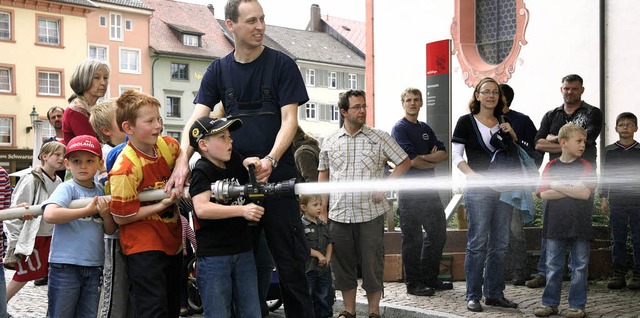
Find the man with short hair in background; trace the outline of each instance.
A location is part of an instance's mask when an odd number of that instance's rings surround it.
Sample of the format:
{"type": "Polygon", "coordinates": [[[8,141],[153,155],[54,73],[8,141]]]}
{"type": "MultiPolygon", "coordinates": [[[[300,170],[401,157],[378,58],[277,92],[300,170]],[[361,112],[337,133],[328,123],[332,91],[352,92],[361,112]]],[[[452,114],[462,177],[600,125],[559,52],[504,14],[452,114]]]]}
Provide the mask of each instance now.
{"type": "MultiPolygon", "coordinates": [[[[404,278],[408,294],[419,296],[433,296],[436,290],[448,290],[453,288],[452,282],[444,282],[438,278],[442,253],[446,240],[446,218],[441,199],[437,190],[411,190],[398,192],[398,207],[397,211],[400,217],[400,224],[402,235],[402,260],[404,271],[404,278]]],[[[415,88],[406,88],[401,95],[401,101],[405,116],[393,126],[391,135],[408,155],[410,160],[411,166],[406,175],[407,177],[424,178],[426,182],[435,176],[435,166],[449,158],[444,144],[437,137],[431,127],[424,122],[417,120],[423,103],[421,91],[415,88]]]]}

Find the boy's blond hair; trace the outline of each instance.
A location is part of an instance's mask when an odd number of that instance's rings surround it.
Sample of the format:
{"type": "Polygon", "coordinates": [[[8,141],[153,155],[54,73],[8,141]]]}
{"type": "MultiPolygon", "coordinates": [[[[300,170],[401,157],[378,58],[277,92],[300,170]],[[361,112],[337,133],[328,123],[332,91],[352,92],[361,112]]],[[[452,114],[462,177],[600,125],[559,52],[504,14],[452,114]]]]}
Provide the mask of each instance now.
{"type": "Polygon", "coordinates": [[[586,130],[582,127],[576,124],[572,123],[567,123],[560,128],[558,135],[558,140],[562,140],[563,139],[567,140],[569,139],[576,134],[579,133],[585,136],[587,135],[587,134],[586,130]]]}
{"type": "Polygon", "coordinates": [[[56,141],[52,141],[50,142],[44,143],[41,147],[39,152],[38,157],[40,160],[42,166],[44,166],[44,161],[42,157],[43,153],[49,155],[54,153],[57,151],[62,150],[63,154],[66,153],[66,146],[60,142],[56,141]]]}
{"type": "Polygon", "coordinates": [[[138,116],[138,110],[144,106],[155,106],[160,108],[160,102],[154,97],[145,93],[133,90],[127,90],[117,99],[116,120],[118,126],[122,128],[122,123],[126,121],[133,126],[135,126],[135,122],[138,116]]]}
{"type": "Polygon", "coordinates": [[[322,199],[321,195],[317,194],[311,194],[309,195],[300,195],[299,197],[299,201],[300,205],[308,205],[309,202],[313,199],[315,199],[321,201],[322,199]]]}
{"type": "Polygon", "coordinates": [[[101,129],[112,129],[112,122],[115,117],[115,113],[116,109],[115,99],[109,99],[98,104],[92,107],[90,111],[90,116],[89,120],[92,127],[96,133],[98,138],[100,142],[104,144],[110,142],[110,137],[106,135],[105,136],[101,129]]]}

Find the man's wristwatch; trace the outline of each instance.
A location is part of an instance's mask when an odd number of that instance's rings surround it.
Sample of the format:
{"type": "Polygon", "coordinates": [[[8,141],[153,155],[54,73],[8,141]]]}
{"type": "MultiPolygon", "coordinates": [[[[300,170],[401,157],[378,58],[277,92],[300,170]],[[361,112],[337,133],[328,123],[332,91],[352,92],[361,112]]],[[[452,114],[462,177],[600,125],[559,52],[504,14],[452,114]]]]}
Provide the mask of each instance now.
{"type": "Polygon", "coordinates": [[[272,168],[273,169],[275,169],[278,165],[278,160],[277,160],[274,158],[268,155],[264,157],[269,160],[271,162],[272,168]]]}

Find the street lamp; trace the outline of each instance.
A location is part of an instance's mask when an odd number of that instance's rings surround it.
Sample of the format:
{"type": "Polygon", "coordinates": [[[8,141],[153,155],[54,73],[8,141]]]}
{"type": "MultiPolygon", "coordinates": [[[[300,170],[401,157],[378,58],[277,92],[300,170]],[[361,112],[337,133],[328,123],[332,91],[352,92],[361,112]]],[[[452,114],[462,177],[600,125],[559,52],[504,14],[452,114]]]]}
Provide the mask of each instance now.
{"type": "Polygon", "coordinates": [[[41,120],[39,120],[39,115],[35,108],[35,106],[34,105],[30,114],[29,113],[30,119],[30,123],[31,121],[32,126],[30,126],[26,127],[26,132],[28,133],[33,129],[35,125],[41,122],[41,120]]]}
{"type": "Polygon", "coordinates": [[[26,128],[27,134],[34,128],[34,142],[32,160],[32,168],[41,163],[38,157],[39,150],[43,142],[42,134],[41,125],[43,121],[39,119],[39,115],[34,106],[33,106],[32,110],[29,115],[30,116],[31,126],[26,128]]]}

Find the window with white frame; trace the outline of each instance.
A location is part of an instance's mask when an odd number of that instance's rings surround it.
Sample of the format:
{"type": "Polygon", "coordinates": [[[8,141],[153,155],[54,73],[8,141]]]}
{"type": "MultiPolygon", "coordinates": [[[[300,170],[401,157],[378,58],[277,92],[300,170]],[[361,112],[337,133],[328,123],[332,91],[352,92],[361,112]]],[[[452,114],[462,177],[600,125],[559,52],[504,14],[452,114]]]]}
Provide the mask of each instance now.
{"type": "Polygon", "coordinates": [[[0,146],[12,146],[13,144],[14,139],[13,132],[13,118],[11,117],[0,117],[0,146]]]}
{"type": "Polygon", "coordinates": [[[4,67],[0,66],[0,93],[12,93],[13,91],[13,79],[12,68],[8,67],[4,67]]]}
{"type": "Polygon", "coordinates": [[[349,89],[354,90],[358,89],[357,80],[357,74],[348,74],[349,88],[349,89]]]}
{"type": "Polygon", "coordinates": [[[95,45],[89,45],[89,57],[93,59],[96,59],[102,61],[107,61],[108,59],[107,51],[107,47],[95,45]]]}
{"type": "Polygon", "coordinates": [[[183,34],[183,44],[187,46],[193,46],[198,47],[199,45],[199,36],[190,34],[183,34]]]}
{"type": "Polygon", "coordinates": [[[307,69],[305,73],[306,85],[311,86],[315,86],[315,70],[313,69],[307,69]]]}
{"type": "Polygon", "coordinates": [[[179,118],[181,117],[180,106],[181,99],[180,97],[170,96],[166,96],[165,98],[166,116],[168,117],[179,118]]]}
{"type": "Polygon", "coordinates": [[[119,88],[119,95],[122,95],[125,91],[129,90],[133,90],[141,92],[142,90],[143,89],[139,86],[124,85],[120,85],[119,88]]]}
{"type": "Polygon", "coordinates": [[[337,73],[335,72],[330,72],[328,78],[328,87],[331,88],[337,88],[337,73]]]}
{"type": "Polygon", "coordinates": [[[133,24],[132,20],[125,20],[125,30],[130,31],[132,30],[132,24],[133,24]]]}
{"type": "Polygon", "coordinates": [[[61,73],[57,72],[45,71],[38,71],[38,95],[51,96],[61,96],[61,73]]]}
{"type": "Polygon", "coordinates": [[[42,122],[39,126],[39,128],[42,133],[41,135],[44,136],[55,136],[56,134],[55,128],[53,126],[52,127],[48,121],[42,121],[42,122]]]}
{"type": "Polygon", "coordinates": [[[330,121],[333,122],[338,122],[340,118],[339,107],[336,105],[331,105],[331,114],[330,121]]]}
{"type": "Polygon", "coordinates": [[[168,131],[167,130],[166,135],[172,137],[177,140],[180,141],[181,137],[181,132],[173,131],[168,131]]]}
{"type": "Polygon", "coordinates": [[[55,46],[61,46],[60,35],[60,28],[61,20],[49,17],[38,17],[38,43],[41,44],[55,46]]]}
{"type": "Polygon", "coordinates": [[[107,25],[107,17],[105,16],[99,16],[99,25],[102,27],[106,27],[107,25]]]}
{"type": "Polygon", "coordinates": [[[309,120],[316,120],[318,119],[317,108],[317,104],[315,103],[309,103],[305,104],[305,111],[306,119],[309,120]]]}
{"type": "Polygon", "coordinates": [[[184,80],[188,80],[188,64],[180,63],[171,63],[171,79],[184,80]]]}
{"type": "Polygon", "coordinates": [[[9,12],[0,11],[0,40],[8,40],[6,41],[12,40],[12,20],[11,13],[9,12]]]}
{"type": "Polygon", "coordinates": [[[134,49],[130,49],[120,48],[120,59],[119,63],[120,67],[120,71],[126,73],[140,73],[140,63],[141,65],[140,56],[140,50],[134,49]]]}
{"type": "Polygon", "coordinates": [[[110,40],[122,41],[123,39],[122,27],[123,27],[122,15],[118,13],[110,13],[110,40]]]}

